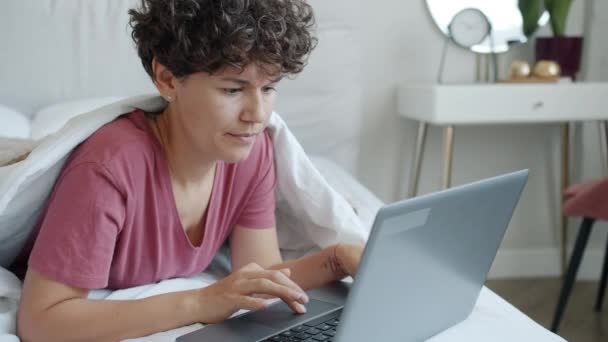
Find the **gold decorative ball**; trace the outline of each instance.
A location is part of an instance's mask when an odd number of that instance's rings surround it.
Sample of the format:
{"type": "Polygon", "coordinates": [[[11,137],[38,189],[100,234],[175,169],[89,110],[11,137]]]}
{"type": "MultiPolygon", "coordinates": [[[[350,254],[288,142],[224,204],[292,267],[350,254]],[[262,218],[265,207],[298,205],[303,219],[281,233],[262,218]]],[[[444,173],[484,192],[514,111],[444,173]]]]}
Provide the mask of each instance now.
{"type": "Polygon", "coordinates": [[[521,79],[529,77],[531,72],[531,68],[528,62],[520,60],[515,60],[511,63],[510,72],[510,78],[513,79],[521,79]]]}
{"type": "Polygon", "coordinates": [[[533,72],[536,77],[545,78],[556,78],[560,77],[561,73],[561,69],[558,63],[554,61],[550,60],[540,60],[535,64],[533,72]]]}

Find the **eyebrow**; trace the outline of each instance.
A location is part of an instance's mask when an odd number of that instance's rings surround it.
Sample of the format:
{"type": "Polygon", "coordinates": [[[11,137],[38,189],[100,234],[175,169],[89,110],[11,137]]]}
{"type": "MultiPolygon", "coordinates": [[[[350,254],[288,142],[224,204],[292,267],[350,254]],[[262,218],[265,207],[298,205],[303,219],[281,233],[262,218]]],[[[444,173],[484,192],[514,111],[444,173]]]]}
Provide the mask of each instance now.
{"type": "MultiPolygon", "coordinates": [[[[251,83],[247,80],[236,78],[227,77],[220,80],[225,81],[226,81],[238,83],[244,85],[250,85],[251,83]]],[[[270,81],[272,82],[268,83],[271,84],[279,82],[283,77],[284,76],[281,76],[277,78],[270,81]]]]}

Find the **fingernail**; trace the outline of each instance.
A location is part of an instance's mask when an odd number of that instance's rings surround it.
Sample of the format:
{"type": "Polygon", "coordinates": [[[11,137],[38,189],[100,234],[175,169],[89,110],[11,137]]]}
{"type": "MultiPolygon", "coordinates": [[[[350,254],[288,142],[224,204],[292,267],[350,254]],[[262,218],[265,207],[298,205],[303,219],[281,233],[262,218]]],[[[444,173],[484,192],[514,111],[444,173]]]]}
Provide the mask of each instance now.
{"type": "Polygon", "coordinates": [[[292,292],[292,297],[297,301],[301,302],[308,303],[309,299],[306,293],[300,292],[294,292],[296,291],[292,292]]]}
{"type": "Polygon", "coordinates": [[[307,311],[305,306],[301,304],[296,302],[295,304],[297,308],[298,312],[302,313],[302,314],[307,312],[305,311],[307,311]]]}

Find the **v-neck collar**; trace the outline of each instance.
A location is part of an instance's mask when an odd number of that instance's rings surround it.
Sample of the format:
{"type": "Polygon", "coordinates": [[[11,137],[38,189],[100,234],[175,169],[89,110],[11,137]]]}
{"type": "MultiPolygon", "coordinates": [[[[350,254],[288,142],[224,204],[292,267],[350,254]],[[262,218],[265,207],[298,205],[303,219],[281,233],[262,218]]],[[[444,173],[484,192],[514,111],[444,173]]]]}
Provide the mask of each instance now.
{"type": "Polygon", "coordinates": [[[180,218],[170,177],[170,172],[168,166],[168,161],[162,149],[159,151],[162,159],[160,163],[164,170],[161,179],[169,200],[174,221],[173,225],[177,231],[176,233],[182,237],[190,248],[194,250],[199,250],[209,242],[214,239],[211,235],[213,230],[209,228],[208,223],[215,210],[215,202],[216,190],[218,187],[218,182],[221,162],[216,162],[214,178],[212,183],[212,187],[207,206],[202,220],[199,224],[198,229],[202,230],[203,238],[197,246],[193,244],[185,230],[180,218]]]}
{"type": "Polygon", "coordinates": [[[214,231],[208,228],[209,217],[215,212],[215,203],[216,191],[218,188],[222,162],[218,161],[216,162],[212,187],[207,206],[201,223],[198,228],[202,229],[203,237],[199,245],[194,245],[188,236],[180,219],[174,192],[171,182],[171,176],[167,156],[158,139],[147,122],[144,111],[139,110],[140,121],[143,125],[142,129],[149,135],[153,142],[157,154],[160,158],[159,162],[162,175],[160,178],[162,188],[166,192],[170,207],[171,213],[174,218],[172,226],[177,230],[176,232],[192,250],[199,250],[213,240],[213,237],[209,235],[214,231]]]}

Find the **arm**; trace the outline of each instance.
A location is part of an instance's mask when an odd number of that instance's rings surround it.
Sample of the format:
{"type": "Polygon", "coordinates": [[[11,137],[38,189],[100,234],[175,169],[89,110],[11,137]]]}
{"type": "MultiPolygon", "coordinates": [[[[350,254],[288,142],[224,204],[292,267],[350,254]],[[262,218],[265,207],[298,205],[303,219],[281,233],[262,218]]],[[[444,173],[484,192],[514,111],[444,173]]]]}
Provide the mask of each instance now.
{"type": "Polygon", "coordinates": [[[271,269],[290,269],[291,273],[291,279],[304,289],[318,288],[331,282],[342,279],[349,275],[341,265],[338,256],[338,251],[341,245],[333,245],[318,252],[318,253],[306,256],[299,259],[284,262],[271,266],[271,269]]]}
{"type": "Polygon", "coordinates": [[[109,300],[87,300],[88,290],[72,287],[52,280],[31,269],[29,269],[26,276],[17,321],[17,335],[25,341],[81,341],[86,340],[111,341],[140,336],[148,335],[155,332],[162,331],[197,322],[197,310],[196,291],[186,291],[156,296],[138,300],[113,301],[109,300]]]}
{"type": "Polygon", "coordinates": [[[265,270],[254,264],[249,264],[225,278],[205,288],[159,295],[137,300],[114,301],[110,300],[93,300],[87,299],[88,290],[73,287],[54,281],[31,269],[27,273],[17,319],[17,334],[24,341],[113,341],[142,336],[198,322],[209,323],[221,322],[240,309],[256,310],[265,308],[266,303],[263,299],[254,297],[258,294],[280,298],[295,309],[294,303],[304,303],[309,300],[304,294],[281,280],[282,272],[265,270]]]}
{"type": "Polygon", "coordinates": [[[246,263],[255,262],[265,268],[274,269],[289,269],[291,273],[291,279],[303,289],[317,288],[333,281],[339,280],[349,275],[354,275],[364,246],[341,244],[333,245],[315,254],[291,261],[283,262],[279,250],[277,234],[275,227],[264,229],[252,229],[237,225],[231,236],[231,256],[233,268],[237,269],[246,263]]]}

